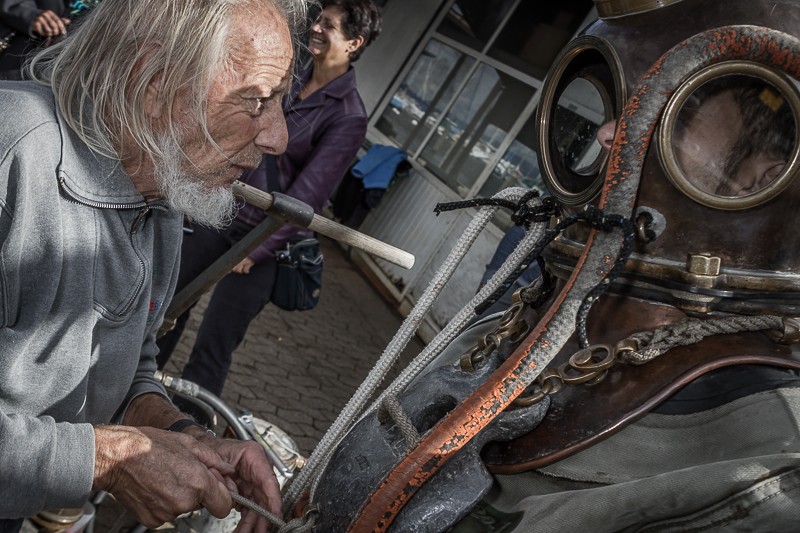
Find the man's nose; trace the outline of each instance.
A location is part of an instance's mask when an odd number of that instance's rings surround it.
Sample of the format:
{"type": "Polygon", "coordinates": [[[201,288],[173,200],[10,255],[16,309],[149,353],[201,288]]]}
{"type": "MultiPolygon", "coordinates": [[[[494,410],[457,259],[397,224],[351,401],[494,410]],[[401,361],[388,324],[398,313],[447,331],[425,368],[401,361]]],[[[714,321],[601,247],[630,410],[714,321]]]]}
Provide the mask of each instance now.
{"type": "Polygon", "coordinates": [[[256,146],[265,154],[279,155],[285,152],[288,141],[288,132],[285,118],[281,110],[274,113],[266,113],[259,119],[259,130],[254,141],[256,146]]]}
{"type": "Polygon", "coordinates": [[[613,144],[616,126],[616,120],[612,120],[603,124],[598,130],[596,134],[596,137],[602,148],[609,152],[613,144]]]}

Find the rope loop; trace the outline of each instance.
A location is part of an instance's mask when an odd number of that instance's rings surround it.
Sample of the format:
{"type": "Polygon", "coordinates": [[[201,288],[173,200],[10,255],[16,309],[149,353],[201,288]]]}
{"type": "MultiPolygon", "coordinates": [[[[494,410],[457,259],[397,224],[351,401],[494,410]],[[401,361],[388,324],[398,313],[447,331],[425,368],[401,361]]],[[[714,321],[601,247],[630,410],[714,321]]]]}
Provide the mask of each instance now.
{"type": "Polygon", "coordinates": [[[531,224],[537,222],[547,222],[557,211],[557,203],[549,196],[542,198],[540,205],[529,205],[529,201],[540,196],[539,191],[531,190],[526,193],[516,202],[499,198],[481,198],[436,204],[434,211],[436,216],[443,212],[451,211],[468,208],[473,208],[490,206],[495,207],[503,207],[512,211],[511,218],[515,225],[522,226],[529,230],[531,224]]]}
{"type": "Polygon", "coordinates": [[[383,425],[390,421],[394,421],[401,432],[406,442],[408,449],[412,449],[420,440],[420,435],[410,418],[396,396],[389,394],[383,399],[378,408],[377,414],[379,423],[383,425]]]}

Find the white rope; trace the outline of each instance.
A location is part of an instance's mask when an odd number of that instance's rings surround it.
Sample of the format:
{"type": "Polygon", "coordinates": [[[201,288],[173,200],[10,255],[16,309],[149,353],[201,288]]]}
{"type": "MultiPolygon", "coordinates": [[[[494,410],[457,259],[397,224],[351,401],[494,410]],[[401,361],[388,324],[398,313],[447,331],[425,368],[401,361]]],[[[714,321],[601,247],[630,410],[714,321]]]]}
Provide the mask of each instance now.
{"type": "Polygon", "coordinates": [[[234,492],[230,492],[232,499],[237,503],[257,513],[266,518],[275,526],[277,526],[277,533],[308,533],[312,531],[315,522],[313,513],[309,517],[295,518],[286,522],[258,504],[234,492]]]}
{"type": "MultiPolygon", "coordinates": [[[[290,486],[284,499],[286,508],[292,508],[311,484],[311,502],[315,493],[319,478],[338,444],[362,413],[368,399],[372,396],[431,309],[433,304],[478,236],[497,210],[496,206],[480,208],[401,326],[365,380],[355,393],[313,452],[308,462],[290,486]]],[[[473,316],[475,306],[483,301],[497,289],[505,279],[528,254],[538,239],[544,226],[540,226],[537,230],[528,232],[522,242],[493,277],[479,292],[434,339],[390,387],[392,391],[402,390],[458,333],[473,316]]],[[[530,191],[522,188],[510,188],[495,194],[494,198],[517,201],[530,191]]],[[[542,202],[538,198],[532,202],[542,202]]]]}
{"type": "MultiPolygon", "coordinates": [[[[403,391],[409,383],[437,357],[475,316],[474,308],[495,292],[495,291],[528,255],[539,240],[544,232],[546,224],[542,223],[533,226],[527,232],[514,251],[508,257],[503,264],[486,284],[436,336],[425,348],[402,372],[373,405],[370,411],[376,407],[388,394],[396,395],[403,391]]],[[[535,200],[540,203],[540,198],[535,200]]]]}
{"type": "Polygon", "coordinates": [[[702,319],[689,317],[672,324],[661,326],[651,330],[630,335],[626,340],[634,341],[640,348],[632,351],[622,351],[619,355],[623,361],[636,365],[641,365],[651,361],[675,347],[688,345],[696,343],[709,336],[747,331],[778,330],[782,329],[783,321],[781,316],[765,315],[751,316],[735,316],[712,319],[702,319]]]}

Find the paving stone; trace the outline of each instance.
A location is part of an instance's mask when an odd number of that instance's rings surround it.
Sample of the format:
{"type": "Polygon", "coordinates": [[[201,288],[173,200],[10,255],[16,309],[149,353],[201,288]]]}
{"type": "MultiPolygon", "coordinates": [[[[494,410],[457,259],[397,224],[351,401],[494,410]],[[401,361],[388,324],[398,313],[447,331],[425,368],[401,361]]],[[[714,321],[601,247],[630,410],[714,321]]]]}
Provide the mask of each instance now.
{"type": "MultiPolygon", "coordinates": [[[[368,374],[402,323],[402,318],[365,279],[349,261],[339,245],[323,237],[321,241],[325,261],[322,298],[316,309],[305,312],[285,312],[269,304],[252,323],[243,342],[234,354],[233,361],[222,397],[233,409],[248,408],[254,415],[277,425],[292,437],[303,454],[310,453],[368,374]]],[[[188,359],[208,298],[206,294],[192,312],[185,334],[165,370],[177,375],[188,359]]],[[[415,336],[399,359],[407,362],[424,347],[415,336]]],[[[400,370],[392,370],[393,378],[400,370]]]]}

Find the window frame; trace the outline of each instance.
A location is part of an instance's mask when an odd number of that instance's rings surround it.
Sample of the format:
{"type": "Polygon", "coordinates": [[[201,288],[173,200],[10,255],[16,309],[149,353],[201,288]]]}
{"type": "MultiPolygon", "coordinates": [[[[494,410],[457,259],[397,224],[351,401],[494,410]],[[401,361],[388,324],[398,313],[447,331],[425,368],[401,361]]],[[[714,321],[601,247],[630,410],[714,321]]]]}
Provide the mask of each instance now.
{"type": "MultiPolygon", "coordinates": [[[[453,87],[453,94],[442,109],[440,115],[421,139],[416,149],[408,153],[408,158],[414,169],[423,174],[454,198],[462,199],[474,197],[486,183],[499,162],[528,121],[533,119],[541,96],[544,79],[538,79],[490,56],[489,52],[504,29],[524,0],[515,0],[507,12],[481,50],[477,50],[437,31],[457,0],[446,0],[442,4],[439,12],[419,41],[415,48],[380,100],[369,120],[369,137],[379,143],[396,145],[395,141],[391,140],[376,127],[378,121],[382,118],[392,99],[431,41],[435,40],[474,60],[458,85],[453,87]],[[463,196],[435,173],[417,161],[433,136],[471,80],[473,76],[482,63],[532,88],[533,94],[523,106],[521,111],[495,152],[469,189],[463,196]]],[[[592,7],[588,10],[578,28],[576,34],[590,22],[597,18],[596,8],[592,7]]],[[[539,178],[545,183],[540,169],[539,178]]],[[[407,145],[414,138],[410,136],[407,145]]],[[[420,120],[427,116],[427,112],[420,120]]]]}

